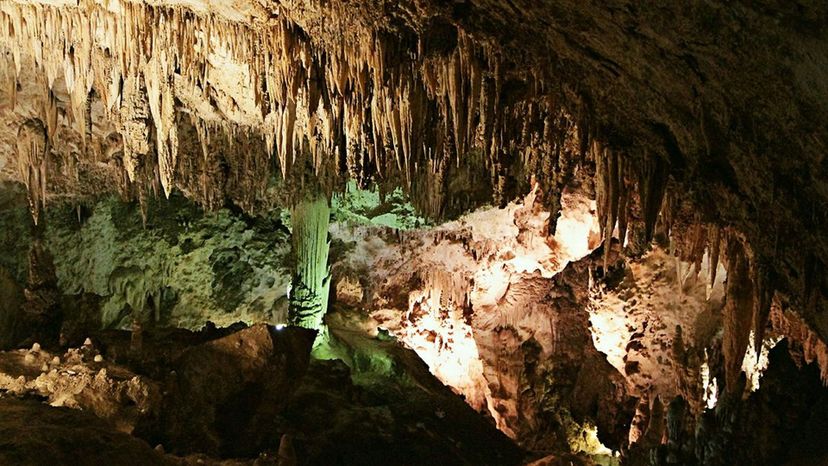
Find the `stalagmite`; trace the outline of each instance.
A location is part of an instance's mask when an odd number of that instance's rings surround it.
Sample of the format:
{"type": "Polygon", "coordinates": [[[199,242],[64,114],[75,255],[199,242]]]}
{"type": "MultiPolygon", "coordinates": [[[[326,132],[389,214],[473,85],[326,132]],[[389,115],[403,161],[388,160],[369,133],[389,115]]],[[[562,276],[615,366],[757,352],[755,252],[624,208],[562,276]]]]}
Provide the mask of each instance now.
{"type": "Polygon", "coordinates": [[[300,201],[291,209],[292,239],[295,263],[289,300],[288,320],[290,324],[318,330],[320,333],[317,339],[326,337],[323,321],[328,305],[328,293],[330,282],[330,269],[328,263],[329,244],[328,230],[330,211],[328,200],[321,194],[300,201]]]}

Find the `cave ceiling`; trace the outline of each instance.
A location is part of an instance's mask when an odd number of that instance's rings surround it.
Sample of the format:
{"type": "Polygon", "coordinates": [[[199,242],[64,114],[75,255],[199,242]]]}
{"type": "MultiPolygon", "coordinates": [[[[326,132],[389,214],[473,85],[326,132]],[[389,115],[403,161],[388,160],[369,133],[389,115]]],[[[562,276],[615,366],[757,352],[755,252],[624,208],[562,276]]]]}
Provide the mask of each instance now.
{"type": "Polygon", "coordinates": [[[78,200],[112,191],[137,201],[178,190],[209,209],[231,202],[250,212],[283,200],[312,173],[327,192],[342,189],[346,180],[408,189],[417,208],[430,217],[445,217],[485,203],[505,204],[539,183],[548,209],[558,211],[562,189],[576,181],[595,193],[606,237],[617,223],[623,239],[626,228],[648,240],[657,222],[672,230],[679,254],[698,262],[706,248],[749,275],[746,292],[757,309],[767,307],[768,293],[782,292],[824,337],[828,336],[826,264],[828,260],[828,128],[823,117],[828,110],[828,6],[823,2],[701,2],[654,5],[630,1],[341,1],[2,1],[0,9],[0,178],[25,184],[34,216],[49,202],[78,200]]]}

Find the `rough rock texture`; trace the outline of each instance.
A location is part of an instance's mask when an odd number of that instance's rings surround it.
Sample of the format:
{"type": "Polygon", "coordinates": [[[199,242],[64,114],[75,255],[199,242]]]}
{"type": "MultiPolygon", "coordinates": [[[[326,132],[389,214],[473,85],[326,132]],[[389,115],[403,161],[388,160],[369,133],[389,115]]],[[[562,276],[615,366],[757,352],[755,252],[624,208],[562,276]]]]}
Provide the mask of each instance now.
{"type": "Polygon", "coordinates": [[[99,192],[113,186],[139,199],[178,188],[207,205],[221,204],[224,193],[249,208],[268,188],[270,155],[275,153],[284,176],[308,159],[327,181],[344,176],[408,186],[422,210],[438,217],[456,204],[469,206],[489,199],[504,204],[536,176],[554,212],[564,185],[578,165],[597,168],[601,223],[607,237],[642,222],[647,235],[665,189],[689,202],[701,220],[736,229],[756,255],[754,265],[769,264],[768,288],[787,293],[820,335],[828,334],[824,313],[828,246],[824,233],[826,205],[825,154],[828,129],[818,117],[828,104],[824,64],[826,6],[818,1],[786,6],[768,2],[643,6],[627,0],[610,3],[561,0],[500,2],[481,0],[451,3],[406,0],[401,2],[283,1],[265,6],[255,2],[117,3],[107,6],[88,0],[76,4],[57,2],[4,2],[0,27],[5,51],[2,150],[4,176],[26,184],[33,214],[51,197],[99,192]]]}
{"type": "Polygon", "coordinates": [[[8,348],[18,343],[18,333],[17,328],[20,310],[24,299],[23,291],[18,283],[12,275],[4,268],[0,268],[0,330],[0,347],[4,348],[8,348]]]}
{"type": "Polygon", "coordinates": [[[560,432],[561,427],[566,428],[566,420],[556,420],[564,426],[546,425],[552,406],[566,407],[576,422],[592,422],[598,429],[598,437],[605,446],[619,451],[626,440],[635,401],[630,395],[624,379],[592,345],[586,308],[590,267],[595,267],[598,260],[597,255],[587,260],[572,263],[550,282],[542,282],[540,288],[549,290],[545,295],[532,293],[533,281],[527,281],[514,287],[504,297],[508,305],[501,307],[504,316],[499,324],[482,326],[481,349],[489,373],[495,372],[493,379],[502,381],[505,390],[510,376],[517,373],[519,382],[503,403],[513,400],[517,403],[517,419],[511,420],[518,425],[523,440],[535,450],[543,450],[544,445],[555,444],[550,438],[550,433],[559,440],[569,434],[560,432]],[[518,345],[503,344],[517,333],[508,326],[509,314],[516,316],[526,307],[533,310],[527,317],[550,321],[551,339],[538,332],[518,345]],[[510,367],[515,356],[504,350],[515,346],[520,348],[517,367],[510,367]],[[489,360],[489,353],[497,356],[489,360]]]}
{"type": "Polygon", "coordinates": [[[165,464],[278,465],[313,464],[432,464],[436,458],[445,464],[520,464],[524,454],[513,442],[434,377],[416,354],[395,342],[374,338],[358,328],[333,326],[332,350],[348,363],[309,359],[315,332],[296,327],[277,328],[259,325],[237,329],[208,328],[200,332],[151,330],[137,336],[111,330],[92,337],[107,355],[105,360],[91,344],[70,351],[64,363],[57,363],[41,348],[0,353],[0,367],[3,398],[42,396],[52,404],[74,407],[102,418],[14,400],[0,399],[0,429],[4,432],[0,457],[11,464],[40,464],[46,457],[56,464],[165,464]],[[157,447],[154,452],[142,442],[116,431],[127,431],[157,447]],[[119,448],[132,453],[132,458],[123,458],[108,448],[119,448]],[[185,457],[163,455],[164,451],[191,453],[185,457]],[[55,369],[41,374],[41,362],[55,369]],[[14,416],[25,416],[26,425],[15,420],[14,416]],[[75,431],[83,434],[82,441],[76,440],[75,431]]]}
{"type": "Polygon", "coordinates": [[[826,426],[823,420],[826,414],[828,391],[822,386],[818,368],[814,365],[798,367],[790,357],[787,342],[783,340],[770,353],[770,362],[761,387],[745,399],[724,399],[714,411],[708,411],[694,421],[680,403],[671,402],[667,415],[666,436],[671,440],[649,451],[633,450],[626,464],[638,465],[687,464],[722,465],[823,464],[827,455],[825,444],[818,439],[825,435],[826,426]]]}
{"type": "MultiPolygon", "coordinates": [[[[66,320],[87,321],[86,331],[99,327],[129,328],[136,319],[145,326],[168,325],[197,329],[209,320],[222,327],[238,321],[282,323],[286,322],[290,248],[289,231],[276,211],[266,217],[250,218],[226,209],[207,214],[180,197],[159,203],[149,202],[143,222],[138,206],[108,199],[90,205],[54,207],[43,217],[46,222],[44,243],[53,258],[57,283],[61,293],[74,296],[62,299],[66,320]],[[98,302],[91,302],[92,295],[98,296],[98,302]],[[101,312],[91,312],[96,306],[101,312]]],[[[10,219],[5,225],[10,233],[26,237],[26,222],[16,223],[10,219]]],[[[27,273],[28,259],[8,257],[10,269],[22,268],[27,273]]],[[[7,250],[29,249],[24,239],[2,243],[7,250]]]]}
{"type": "Polygon", "coordinates": [[[103,355],[89,338],[82,347],[69,349],[64,355],[53,355],[36,344],[32,349],[0,352],[0,387],[4,397],[35,397],[55,406],[81,409],[107,421],[115,429],[138,436],[156,445],[167,445],[172,452],[204,453],[212,457],[255,457],[268,449],[276,449],[281,433],[274,431],[273,419],[284,408],[307,368],[315,332],[292,327],[280,330],[264,325],[238,329],[207,329],[198,333],[184,331],[150,332],[144,342],[143,330],[138,329],[130,335],[107,332],[92,336],[103,350],[103,355]]]}
{"type": "MultiPolygon", "coordinates": [[[[828,126],[818,116],[828,110],[826,63],[828,8],[824,3],[720,2],[644,6],[631,0],[607,2],[560,0],[377,1],[180,2],[43,2],[6,1],[0,5],[0,83],[0,178],[23,184],[33,223],[44,221],[42,209],[60,199],[75,201],[110,191],[138,202],[146,220],[150,199],[179,191],[209,209],[230,205],[252,212],[295,202],[311,172],[326,193],[345,189],[346,181],[407,189],[419,211],[438,219],[490,202],[501,206],[529,191],[550,214],[546,219],[532,206],[507,211],[513,226],[482,240],[461,226],[408,236],[392,232],[359,243],[358,253],[385,248],[393,235],[402,246],[379,258],[363,257],[334,285],[343,302],[368,307],[380,324],[422,355],[436,375],[465,395],[472,406],[487,409],[504,431],[516,436],[534,416],[520,404],[519,387],[536,386],[534,358],[557,354],[557,327],[583,330],[586,321],[554,321],[560,302],[581,302],[581,283],[550,292],[545,285],[575,254],[549,247],[566,186],[579,181],[596,199],[597,226],[605,245],[600,277],[612,280],[613,237],[632,254],[644,253],[653,235],[671,243],[670,253],[699,270],[706,254],[711,286],[720,262],[728,269],[721,344],[697,345],[699,328],[651,329],[652,341],[631,335],[623,370],[638,391],[654,368],[632,357],[654,343],[668,347],[681,398],[659,400],[666,389],[640,405],[641,423],[649,410],[654,442],[666,432],[667,460],[683,457],[681,431],[710,399],[710,381],[724,380],[728,398],[738,398],[749,384],[741,374],[749,348],[760,353],[774,327],[789,335],[805,361],[817,360],[825,372],[828,292],[828,208],[828,126]],[[406,271],[394,265],[431,243],[432,249],[406,271]],[[801,318],[773,315],[773,301],[785,302],[801,318]],[[513,351],[501,358],[503,343],[513,351]]],[[[167,263],[108,270],[93,291],[109,297],[105,323],[122,320],[122,309],[159,311],[170,276],[187,277],[190,267],[168,274],[167,263]]],[[[29,320],[42,323],[54,315],[59,301],[46,255],[34,240],[25,294],[29,320]]],[[[238,283],[219,281],[233,310],[252,295],[248,308],[259,308],[283,290],[274,280],[237,295],[238,283]]],[[[246,275],[242,250],[231,249],[210,262],[231,266],[224,278],[246,275]]],[[[602,432],[620,443],[613,426],[605,425],[602,432]]],[[[585,333],[574,330],[565,336],[583,343],[585,333]]],[[[73,285],[72,294],[93,288],[73,285]]],[[[566,361],[582,354],[564,351],[566,361]]],[[[56,327],[43,335],[55,340],[56,327]]]]}
{"type": "Polygon", "coordinates": [[[64,355],[53,354],[36,346],[32,349],[12,351],[0,353],[0,387],[6,395],[21,397],[40,397],[53,406],[82,409],[108,421],[119,431],[131,433],[142,419],[157,412],[161,401],[161,388],[158,383],[146,377],[138,375],[126,368],[104,360],[90,343],[80,348],[69,349],[64,355]]]}
{"type": "Polygon", "coordinates": [[[7,252],[0,257],[0,264],[13,277],[22,283],[25,279],[27,268],[28,245],[31,241],[31,215],[27,208],[26,195],[22,186],[11,182],[5,181],[0,183],[0,221],[8,226],[0,231],[0,243],[7,252]]]}
{"type": "Polygon", "coordinates": [[[164,459],[163,455],[155,451],[147,444],[125,433],[113,431],[111,427],[90,413],[64,408],[52,408],[46,405],[31,401],[0,400],[0,461],[4,464],[32,465],[45,464],[60,465],[64,464],[153,465],[176,464],[164,459]]]}
{"type": "MultiPolygon", "coordinates": [[[[128,331],[91,332],[95,344],[105,359],[100,366],[116,363],[151,379],[171,395],[138,418],[122,412],[131,405],[109,369],[101,384],[87,384],[100,369],[93,363],[73,375],[60,372],[41,381],[61,381],[53,392],[35,387],[43,360],[33,359],[33,373],[18,392],[46,396],[86,384],[90,390],[107,390],[124,402],[106,414],[106,396],[96,400],[102,413],[117,425],[171,451],[230,456],[274,455],[282,436],[312,462],[348,454],[335,440],[360,431],[359,442],[391,446],[387,438],[409,438],[415,450],[431,436],[456,438],[453,431],[474,425],[477,433],[460,442],[468,447],[493,434],[493,429],[465,405],[455,421],[412,433],[399,427],[430,414],[425,408],[405,412],[399,400],[420,399],[424,406],[449,392],[430,378],[439,391],[412,392],[406,381],[414,370],[399,362],[412,356],[377,356],[398,346],[384,340],[396,338],[423,358],[428,370],[525,447],[539,454],[579,451],[609,456],[608,445],[630,458],[657,447],[673,421],[696,427],[707,410],[717,407],[718,387],[726,386],[721,309],[727,299],[748,317],[738,326],[743,347],[734,387],[736,399],[760,387],[768,348],[787,335],[796,362],[816,361],[824,368],[825,345],[778,294],[772,300],[762,342],[767,348],[756,357],[751,335],[758,306],[742,306],[722,284],[735,271],[756,290],[753,272],[732,266],[726,275],[723,265],[738,257],[726,248],[717,260],[687,261],[680,256],[699,247],[697,242],[666,242],[664,219],[655,228],[660,244],[640,258],[620,258],[620,244],[613,240],[608,256],[600,249],[581,261],[600,241],[596,203],[577,193],[565,191],[554,237],[548,232],[549,217],[535,189],[523,201],[477,211],[431,229],[396,230],[395,225],[417,225],[418,219],[403,219],[411,210],[362,197],[339,198],[333,210],[331,260],[335,310],[347,309],[360,319],[341,326],[339,311],[326,319],[341,347],[332,351],[350,367],[316,364],[337,373],[314,387],[306,380],[288,388],[255,371],[211,379],[212,365],[242,370],[210,351],[206,357],[182,357],[231,334],[208,326],[202,331],[160,330],[134,322],[128,331]],[[280,394],[307,389],[313,405],[336,406],[338,423],[321,425],[304,415],[303,406],[280,394]],[[211,391],[180,392],[176,381],[188,374],[209,382],[188,382],[190,387],[211,387],[211,391]],[[218,383],[237,378],[249,381],[260,393],[255,395],[239,385],[218,383]],[[392,374],[378,382],[364,373],[392,374]],[[314,439],[314,428],[327,432],[314,439]],[[386,408],[373,409],[378,398],[386,408]]],[[[291,227],[289,219],[251,219],[228,211],[205,217],[173,198],[169,207],[149,205],[145,231],[138,208],[109,200],[81,210],[80,226],[73,210],[51,208],[43,218],[46,238],[52,238],[56,269],[75,282],[95,282],[97,268],[66,259],[94,253],[93,232],[108,231],[118,260],[156,260],[139,252],[159,243],[172,245],[167,259],[184,263],[206,255],[201,249],[224,251],[228,242],[253,270],[269,270],[267,226],[291,227]]],[[[101,322],[98,298],[87,294],[62,297],[62,336],[76,346],[101,322]]],[[[225,311],[213,301],[207,309],[178,309],[173,315],[186,315],[195,326],[199,319],[267,319],[273,316],[225,311]]],[[[233,283],[258,283],[261,272],[239,275],[238,263],[228,259],[210,270],[233,283]]],[[[478,458],[465,449],[446,444],[447,457],[478,458]]],[[[183,274],[168,274],[168,285],[197,279],[183,274]]],[[[151,276],[158,264],[150,261],[141,276],[151,276]]],[[[119,274],[104,266],[105,282],[119,274]]],[[[20,259],[28,269],[29,254],[20,259]]]]}
{"type": "Polygon", "coordinates": [[[292,435],[297,457],[307,459],[307,464],[504,464],[520,464],[523,454],[511,440],[432,375],[429,369],[415,353],[396,342],[378,340],[359,330],[332,324],[331,332],[335,352],[343,361],[313,361],[295,396],[279,419],[279,423],[292,435]]]}
{"type": "MultiPolygon", "coordinates": [[[[283,324],[287,321],[288,295],[291,288],[291,270],[296,261],[291,251],[291,223],[288,211],[277,210],[254,218],[229,208],[207,213],[178,195],[161,202],[148,202],[143,213],[137,205],[110,198],[87,204],[52,206],[44,217],[45,245],[53,257],[64,323],[61,333],[62,345],[80,345],[90,330],[102,327],[130,328],[135,320],[145,327],[170,325],[197,330],[209,320],[219,326],[229,326],[238,321],[283,324]]],[[[346,192],[332,200],[332,221],[345,225],[365,223],[400,228],[409,228],[424,224],[400,189],[381,197],[377,191],[361,190],[353,183],[346,192]]],[[[0,263],[19,285],[8,284],[7,312],[18,311],[14,296],[27,282],[31,241],[25,205],[17,193],[0,212],[0,222],[3,226],[0,245],[7,254],[0,256],[0,263]]]]}
{"type": "Polygon", "coordinates": [[[204,455],[173,456],[152,448],[141,440],[124,433],[116,431],[107,422],[80,410],[53,407],[32,401],[10,400],[0,400],[0,431],[3,437],[0,441],[0,461],[4,464],[27,465],[100,465],[123,466],[145,465],[184,466],[271,466],[296,464],[295,457],[283,459],[277,455],[271,456],[264,455],[254,460],[236,459],[221,460],[204,455]]]}
{"type": "Polygon", "coordinates": [[[682,394],[695,414],[701,412],[706,396],[702,393],[700,369],[706,360],[705,354],[720,345],[722,321],[721,312],[724,296],[723,282],[726,274],[721,266],[713,287],[709,287],[710,272],[705,265],[700,269],[669,254],[660,247],[656,247],[641,258],[626,260],[621,280],[602,282],[591,291],[589,307],[591,331],[595,347],[607,356],[608,361],[626,376],[631,393],[644,398],[647,403],[658,397],[665,401],[682,394]]]}
{"type": "MultiPolygon", "coordinates": [[[[61,292],[58,286],[53,258],[49,250],[45,247],[41,230],[36,228],[31,242],[27,248],[28,252],[26,261],[27,269],[26,279],[22,283],[23,298],[18,307],[7,309],[7,322],[11,325],[5,329],[7,344],[6,348],[21,345],[26,346],[38,341],[50,345],[57,344],[62,320],[61,303],[61,292]]],[[[12,288],[9,292],[10,304],[14,303],[16,292],[12,288]]]]}
{"type": "Polygon", "coordinates": [[[178,452],[200,452],[227,457],[255,456],[268,441],[278,436],[271,427],[273,417],[283,409],[307,368],[314,332],[290,327],[282,330],[260,324],[186,350],[178,361],[177,368],[167,379],[168,394],[160,411],[160,422],[164,433],[162,443],[170,445],[178,452]]]}
{"type": "MultiPolygon", "coordinates": [[[[621,451],[626,461],[662,451],[664,460],[694,456],[695,430],[712,410],[736,404],[763,389],[762,360],[781,336],[787,336],[793,361],[804,366],[815,360],[824,368],[825,345],[778,294],[772,300],[762,342],[766,349],[753,359],[752,321],[736,327],[748,330],[732,395],[718,397],[713,387],[726,383],[721,308],[728,295],[723,267],[735,254],[725,252],[721,261],[687,262],[665,251],[666,242],[639,258],[621,258],[619,242],[613,241],[608,256],[600,248],[581,260],[599,241],[595,204],[577,194],[565,193],[556,235],[550,236],[545,212],[535,191],[521,203],[510,203],[503,209],[483,209],[432,229],[402,231],[343,220],[333,226],[332,264],[336,296],[326,323],[333,329],[330,353],[347,364],[310,362],[311,379],[291,375],[289,387],[281,382],[282,359],[267,360],[268,341],[278,332],[257,327],[236,333],[208,326],[200,332],[133,327],[133,331],[91,332],[92,339],[105,361],[85,361],[82,367],[41,374],[42,363],[51,358],[33,353],[29,374],[12,393],[71,399],[66,405],[83,407],[171,452],[200,452],[208,463],[217,456],[273,459],[281,443],[290,444],[302,463],[329,464],[340,458],[404,458],[429,452],[448,462],[486,463],[499,448],[516,451],[495,424],[538,456],[554,452],[555,461],[582,461],[561,453],[568,450],[611,455],[605,445],[621,451]],[[140,416],[128,393],[125,374],[145,376],[169,395],[140,416]],[[394,337],[421,355],[428,367],[392,341],[394,337]],[[437,380],[466,397],[467,406],[437,380]],[[395,447],[398,437],[406,440],[406,450],[395,447]],[[495,419],[490,424],[474,408],[495,419]],[[252,367],[237,363],[249,357],[252,367]],[[102,366],[108,371],[96,382],[102,366]]],[[[216,232],[212,223],[190,222],[190,228],[168,221],[153,229],[154,237],[166,240],[186,231],[186,238],[216,232]]],[[[98,312],[93,298],[73,297],[73,317],[98,312]]],[[[80,319],[76,332],[63,325],[64,334],[86,335],[80,330],[96,322],[80,319]]],[[[303,351],[288,351],[287,362],[302,358],[303,351]]],[[[777,428],[768,438],[773,443],[786,434],[777,428]]],[[[128,215],[140,226],[140,214],[135,208],[128,215]]],[[[13,387],[19,375],[10,372],[9,387],[13,387]]],[[[3,357],[26,358],[26,351],[3,357]]],[[[240,249],[253,248],[259,244],[251,241],[240,249]]],[[[756,307],[745,307],[751,320],[756,307]]],[[[378,219],[377,210],[362,217],[378,219]]],[[[693,246],[673,243],[674,250],[693,246]]],[[[135,236],[136,245],[148,240],[135,236]]]]}
{"type": "Polygon", "coordinates": [[[800,365],[816,363],[820,370],[820,374],[823,384],[828,384],[828,345],[821,339],[805,324],[800,316],[789,309],[785,309],[785,304],[775,298],[771,313],[770,321],[773,334],[784,335],[788,342],[788,346],[796,363],[800,365]]]}
{"type": "Polygon", "coordinates": [[[332,275],[337,286],[337,301],[347,306],[367,308],[374,323],[365,323],[371,332],[389,333],[422,356],[433,374],[463,396],[470,405],[493,416],[499,428],[530,450],[577,451],[591,424],[597,425],[599,439],[617,450],[625,440],[634,402],[627,397],[625,380],[592,345],[587,312],[590,268],[598,265],[594,260],[566,266],[566,262],[589,252],[589,246],[597,241],[597,229],[590,203],[573,194],[563,197],[570,209],[558,219],[558,235],[548,234],[548,214],[542,210],[536,190],[521,203],[511,203],[504,209],[483,209],[431,230],[382,234],[378,228],[354,235],[352,229],[335,229],[334,238],[352,239],[342,261],[336,263],[332,275]]]}

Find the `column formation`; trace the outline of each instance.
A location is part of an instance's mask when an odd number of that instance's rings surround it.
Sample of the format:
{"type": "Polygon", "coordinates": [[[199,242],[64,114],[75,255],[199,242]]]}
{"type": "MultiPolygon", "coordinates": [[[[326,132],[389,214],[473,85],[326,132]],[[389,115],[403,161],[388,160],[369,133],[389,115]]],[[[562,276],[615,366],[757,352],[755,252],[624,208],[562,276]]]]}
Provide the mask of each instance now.
{"type": "Polygon", "coordinates": [[[291,208],[292,242],[295,259],[289,303],[288,318],[289,324],[314,329],[320,332],[318,339],[325,334],[323,319],[328,307],[328,299],[330,279],[330,268],[328,264],[329,248],[330,244],[328,234],[330,208],[327,198],[324,194],[316,194],[305,197],[291,208]]]}

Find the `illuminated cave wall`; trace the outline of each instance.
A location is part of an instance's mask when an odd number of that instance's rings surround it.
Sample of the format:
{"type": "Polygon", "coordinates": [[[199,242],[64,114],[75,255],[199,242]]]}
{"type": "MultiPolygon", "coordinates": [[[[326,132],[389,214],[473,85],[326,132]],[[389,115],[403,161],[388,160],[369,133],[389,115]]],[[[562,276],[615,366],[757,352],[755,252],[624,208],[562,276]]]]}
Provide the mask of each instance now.
{"type": "MultiPolygon", "coordinates": [[[[240,321],[286,323],[293,257],[291,249],[291,224],[289,211],[276,209],[254,218],[227,208],[208,213],[176,194],[169,200],[149,201],[145,213],[137,203],[126,203],[116,198],[106,198],[93,203],[57,204],[47,209],[44,220],[46,244],[53,254],[60,289],[64,294],[75,295],[85,293],[100,296],[100,321],[104,327],[130,327],[132,320],[198,329],[208,320],[222,327],[240,321]]],[[[406,196],[398,189],[382,196],[375,190],[358,189],[352,182],[344,193],[332,198],[331,218],[335,229],[349,225],[374,225],[405,229],[426,225],[426,221],[416,215],[406,196]]],[[[22,285],[26,280],[31,218],[21,189],[2,189],[0,222],[3,226],[0,242],[7,253],[0,256],[0,266],[22,285]]]]}
{"type": "Polygon", "coordinates": [[[701,366],[706,352],[721,346],[721,313],[724,297],[724,282],[727,274],[720,263],[714,284],[710,286],[709,264],[703,260],[701,269],[680,260],[659,246],[655,246],[641,258],[627,260],[623,277],[611,286],[601,283],[591,291],[589,308],[592,337],[597,349],[607,355],[608,361],[627,377],[630,391],[647,403],[658,397],[664,401],[680,395],[688,399],[695,413],[701,412],[703,405],[701,366]]]}
{"type": "Polygon", "coordinates": [[[4,252],[0,256],[0,267],[4,270],[19,283],[25,281],[27,270],[27,262],[28,248],[30,241],[30,229],[26,227],[31,221],[31,215],[25,205],[25,194],[19,186],[6,182],[0,182],[0,226],[0,246],[4,252]]]}
{"type": "MultiPolygon", "coordinates": [[[[628,440],[637,440],[644,430],[639,420],[658,398],[663,402],[681,394],[695,414],[714,406],[724,379],[720,368],[707,363],[721,359],[722,332],[721,313],[726,275],[722,263],[711,287],[708,260],[697,265],[684,262],[659,245],[639,259],[625,259],[623,273],[610,284],[595,277],[577,262],[601,243],[595,202],[579,193],[566,192],[554,236],[548,230],[549,215],[534,192],[504,208],[486,207],[435,226],[418,217],[400,190],[382,195],[351,185],[331,202],[332,319],[334,332],[359,328],[376,337],[386,333],[417,352],[435,376],[465,398],[468,404],[492,417],[500,429],[531,449],[552,444],[607,454],[597,439],[608,434],[578,414],[577,399],[563,394],[590,390],[566,381],[583,371],[602,383],[596,401],[611,406],[639,396],[639,415],[627,417],[622,408],[597,421],[604,427],[633,420],[628,440]]],[[[223,327],[238,321],[286,323],[292,264],[290,216],[285,210],[254,218],[226,209],[206,213],[175,195],[171,201],[150,204],[143,223],[140,206],[109,198],[90,206],[55,206],[46,212],[46,243],[53,253],[60,287],[65,294],[91,293],[100,296],[100,315],[103,326],[129,327],[133,319],[198,329],[209,320],[223,327]]],[[[805,344],[805,358],[824,364],[828,352],[802,324],[775,305],[771,330],[765,337],[768,349],[784,333],[805,344]]],[[[767,348],[756,358],[748,348],[743,367],[754,390],[767,363],[767,348]]],[[[3,242],[26,250],[28,234],[24,221],[6,230],[3,242]]],[[[25,272],[25,256],[5,259],[7,269],[25,272]]],[[[27,218],[25,207],[4,210],[4,219],[27,218]]]]}
{"type": "Polygon", "coordinates": [[[334,196],[331,201],[332,211],[332,223],[347,225],[383,226],[400,230],[407,230],[429,226],[430,222],[416,212],[409,199],[399,187],[388,193],[381,193],[376,189],[360,189],[354,181],[349,181],[342,193],[334,196]]]}
{"type": "MultiPolygon", "coordinates": [[[[579,194],[568,194],[563,197],[564,210],[560,216],[556,235],[550,235],[548,228],[549,214],[539,202],[537,192],[533,191],[527,197],[504,208],[482,208],[449,222],[431,228],[401,232],[365,225],[336,225],[331,232],[347,251],[344,259],[334,264],[333,276],[337,300],[344,305],[368,310],[375,332],[387,332],[416,351],[438,378],[464,397],[469,404],[493,417],[500,429],[515,438],[536,430],[522,419],[536,416],[536,412],[528,413],[520,395],[529,382],[522,379],[523,346],[539,345],[542,359],[556,353],[556,341],[567,341],[568,335],[558,335],[558,325],[550,319],[567,311],[545,298],[556,287],[552,280],[568,263],[589,253],[599,242],[595,203],[579,194]]],[[[588,335],[585,309],[580,309],[584,316],[583,335],[588,335]]]]}
{"type": "Polygon", "coordinates": [[[149,212],[147,226],[143,226],[137,206],[111,199],[95,204],[87,218],[73,219],[71,208],[49,220],[47,235],[48,244],[54,254],[59,284],[65,294],[91,293],[101,296],[101,313],[103,326],[129,327],[132,320],[199,329],[208,319],[222,327],[238,321],[284,322],[287,308],[286,296],[290,277],[287,262],[290,253],[289,232],[276,214],[273,218],[247,219],[224,209],[206,215],[181,199],[169,206],[160,205],[149,212]]]}

